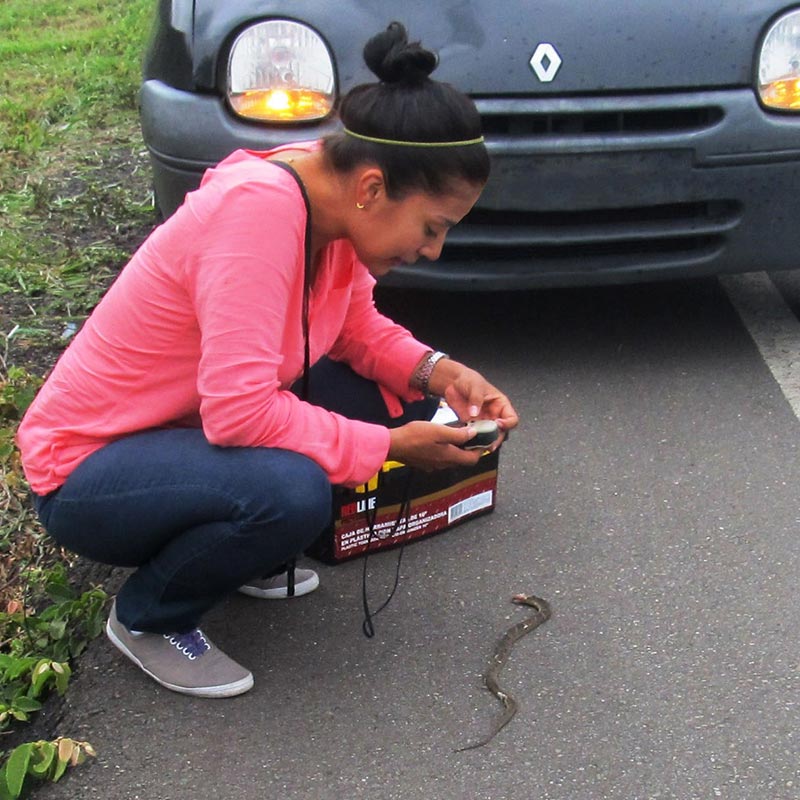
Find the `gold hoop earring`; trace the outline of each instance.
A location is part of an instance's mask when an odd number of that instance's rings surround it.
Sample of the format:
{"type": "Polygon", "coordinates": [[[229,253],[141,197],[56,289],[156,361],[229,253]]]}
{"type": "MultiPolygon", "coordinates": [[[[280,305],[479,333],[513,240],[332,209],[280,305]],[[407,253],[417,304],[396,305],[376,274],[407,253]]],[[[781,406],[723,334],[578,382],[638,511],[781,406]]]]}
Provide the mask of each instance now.
{"type": "Polygon", "coordinates": [[[356,208],[360,210],[363,210],[365,207],[365,205],[359,202],[356,203],[356,208]]]}

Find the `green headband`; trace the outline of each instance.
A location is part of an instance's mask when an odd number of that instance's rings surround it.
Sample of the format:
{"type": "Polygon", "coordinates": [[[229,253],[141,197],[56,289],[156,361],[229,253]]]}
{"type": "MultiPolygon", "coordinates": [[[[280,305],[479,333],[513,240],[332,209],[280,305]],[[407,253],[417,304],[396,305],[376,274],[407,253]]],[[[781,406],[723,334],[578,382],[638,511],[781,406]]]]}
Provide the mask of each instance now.
{"type": "Polygon", "coordinates": [[[354,132],[348,129],[344,128],[344,133],[355,138],[373,143],[402,146],[417,147],[427,147],[432,148],[466,146],[484,143],[484,137],[482,136],[473,139],[456,141],[432,142],[401,141],[368,136],[354,132]]]}

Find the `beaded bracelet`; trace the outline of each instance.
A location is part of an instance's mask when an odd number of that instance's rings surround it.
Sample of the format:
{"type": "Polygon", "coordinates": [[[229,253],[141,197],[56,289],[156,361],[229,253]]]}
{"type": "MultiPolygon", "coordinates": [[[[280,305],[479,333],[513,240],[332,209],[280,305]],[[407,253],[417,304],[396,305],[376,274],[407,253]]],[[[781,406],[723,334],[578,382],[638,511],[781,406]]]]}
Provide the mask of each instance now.
{"type": "Polygon", "coordinates": [[[410,385],[429,397],[429,383],[434,367],[441,359],[449,357],[448,354],[440,351],[431,352],[417,368],[411,378],[410,385]]]}

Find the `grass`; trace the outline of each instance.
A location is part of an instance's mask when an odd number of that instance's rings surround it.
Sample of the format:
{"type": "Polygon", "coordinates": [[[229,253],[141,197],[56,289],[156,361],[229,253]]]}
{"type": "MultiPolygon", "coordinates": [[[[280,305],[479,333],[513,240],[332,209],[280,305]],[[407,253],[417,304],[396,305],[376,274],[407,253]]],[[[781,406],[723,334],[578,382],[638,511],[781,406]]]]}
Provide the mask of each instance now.
{"type": "MultiPolygon", "coordinates": [[[[35,518],[13,438],[16,426],[39,385],[72,335],[154,223],[148,164],[139,132],[136,105],[141,60],[155,7],[153,0],[113,0],[109,2],[37,0],[4,0],[0,7],[0,241],[0,731],[14,731],[9,741],[19,740],[19,724],[36,711],[49,688],[64,691],[70,674],[69,661],[100,628],[104,595],[99,588],[71,586],[71,559],[52,545],[35,518]]],[[[62,738],[18,745],[0,766],[0,798],[19,796],[29,775],[54,779],[93,751],[89,744],[62,738]]]]}
{"type": "MultiPolygon", "coordinates": [[[[23,331],[13,345],[44,345],[44,331],[57,332],[89,311],[134,244],[125,234],[140,227],[152,216],[146,165],[139,136],[135,102],[140,76],[140,65],[154,4],[140,0],[128,2],[66,2],[7,0],[0,6],[0,206],[5,220],[0,235],[0,291],[5,299],[0,314],[0,329],[8,333],[7,323],[21,324],[23,331]],[[21,310],[30,312],[24,323],[9,318],[21,310]]],[[[35,363],[40,371],[46,355],[35,363]]]]}
{"type": "Polygon", "coordinates": [[[141,55],[154,2],[94,2],[83,0],[72,2],[6,0],[0,7],[0,129],[0,181],[6,182],[10,172],[37,161],[43,149],[50,149],[61,136],[74,129],[84,132],[115,125],[121,113],[134,108],[141,55]]]}

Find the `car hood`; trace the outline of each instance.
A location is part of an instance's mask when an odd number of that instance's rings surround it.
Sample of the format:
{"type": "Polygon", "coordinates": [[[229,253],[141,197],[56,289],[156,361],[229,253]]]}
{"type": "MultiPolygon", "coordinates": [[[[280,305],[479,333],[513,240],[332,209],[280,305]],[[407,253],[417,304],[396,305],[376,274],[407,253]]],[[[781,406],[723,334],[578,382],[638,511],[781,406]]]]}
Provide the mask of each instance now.
{"type": "Polygon", "coordinates": [[[769,21],[788,5],[770,0],[722,0],[716,3],[682,0],[618,0],[612,4],[590,0],[566,3],[561,0],[456,0],[434,4],[427,0],[406,0],[398,14],[397,3],[386,0],[344,0],[325,2],[318,0],[227,0],[197,0],[194,7],[193,70],[197,86],[210,88],[216,85],[219,55],[241,27],[255,20],[279,17],[301,20],[321,32],[334,53],[341,91],[373,78],[362,62],[361,49],[365,40],[397,17],[407,26],[411,37],[439,53],[440,65],[435,74],[437,79],[451,82],[474,96],[520,96],[674,90],[689,88],[752,85],[757,46],[769,21]],[[542,82],[528,63],[540,43],[551,44],[562,61],[553,80],[542,82]]]}

